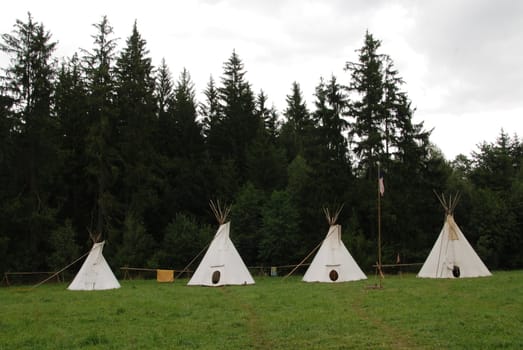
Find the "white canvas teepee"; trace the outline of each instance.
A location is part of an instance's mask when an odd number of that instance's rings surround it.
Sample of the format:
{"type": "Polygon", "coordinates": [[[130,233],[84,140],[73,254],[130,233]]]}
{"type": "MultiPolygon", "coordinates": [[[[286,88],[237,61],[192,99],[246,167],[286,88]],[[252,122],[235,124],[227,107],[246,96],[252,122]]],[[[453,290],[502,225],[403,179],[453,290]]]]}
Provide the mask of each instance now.
{"type": "Polygon", "coordinates": [[[201,262],[187,285],[219,286],[228,285],[246,285],[255,283],[250,273],[239,254],[229,236],[230,226],[230,222],[224,222],[230,209],[222,211],[218,204],[217,208],[211,201],[211,206],[220,224],[219,228],[208,248],[201,262]]]}
{"type": "Polygon", "coordinates": [[[324,209],[328,221],[330,225],[329,230],[311,264],[303,277],[303,281],[308,282],[329,282],[331,283],[361,280],[367,278],[351,255],[341,239],[341,226],[335,223],[338,215],[341,210],[341,207],[333,218],[331,217],[328,210],[324,209]]]}
{"type": "Polygon", "coordinates": [[[120,285],[104,257],[102,253],[105,242],[103,241],[98,243],[94,243],[89,254],[72,282],[68,287],[69,290],[80,290],[84,291],[101,290],[113,289],[120,288],[120,285]]]}
{"type": "Polygon", "coordinates": [[[453,203],[451,197],[448,204],[443,197],[438,197],[446,211],[446,216],[444,224],[439,236],[430,253],[418,274],[418,277],[427,278],[447,278],[470,277],[491,276],[491,273],[474,250],[456,223],[453,216],[453,211],[457,202],[457,196],[453,203]]]}

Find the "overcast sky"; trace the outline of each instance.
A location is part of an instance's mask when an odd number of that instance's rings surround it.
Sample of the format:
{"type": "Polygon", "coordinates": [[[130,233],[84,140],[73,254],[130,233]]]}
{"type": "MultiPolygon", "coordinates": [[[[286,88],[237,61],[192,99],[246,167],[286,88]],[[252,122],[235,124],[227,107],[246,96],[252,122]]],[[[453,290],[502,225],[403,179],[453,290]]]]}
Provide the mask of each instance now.
{"type": "MultiPolygon", "coordinates": [[[[424,121],[426,129],[434,129],[431,139],[450,160],[460,153],[469,155],[481,141],[494,142],[502,128],[511,135],[523,136],[523,0],[439,0],[435,1],[297,0],[162,1],[158,0],[140,1],[90,1],[16,0],[3,2],[0,14],[0,33],[11,33],[16,20],[27,21],[27,11],[52,34],[53,40],[58,42],[57,57],[69,57],[81,48],[90,50],[93,46],[92,35],[96,33],[92,23],[99,23],[103,15],[107,15],[122,48],[130,34],[135,20],[155,65],[164,57],[175,79],[184,67],[188,69],[199,93],[204,89],[211,74],[217,80],[221,77],[223,64],[235,49],[245,65],[246,77],[256,93],[262,88],[277,109],[282,112],[293,81],[299,83],[312,111],[313,92],[321,76],[328,78],[334,73],[340,83],[347,83],[350,77],[343,69],[345,62],[357,60],[356,49],[361,48],[366,30],[382,41],[381,53],[388,54],[406,83],[404,87],[416,108],[415,122],[424,121]]],[[[5,54],[0,53],[0,67],[5,68],[8,62],[5,54]]]]}

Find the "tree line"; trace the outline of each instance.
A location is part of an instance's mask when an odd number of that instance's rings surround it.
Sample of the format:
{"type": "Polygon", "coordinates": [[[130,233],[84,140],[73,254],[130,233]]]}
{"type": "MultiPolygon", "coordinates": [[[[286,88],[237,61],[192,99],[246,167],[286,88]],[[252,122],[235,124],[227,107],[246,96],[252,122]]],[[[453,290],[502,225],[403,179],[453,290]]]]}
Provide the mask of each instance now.
{"type": "Polygon", "coordinates": [[[90,248],[89,233],[101,234],[108,242],[105,253],[113,266],[182,268],[211,240],[217,226],[207,205],[210,198],[231,204],[231,238],[248,266],[266,266],[296,263],[321,241],[329,228],[320,209],[345,205],[339,219],[344,229],[343,239],[362,268],[368,271],[376,260],[377,232],[377,165],[384,171],[386,192],[382,200],[383,261],[422,262],[434,243],[443,222],[443,210],[432,192],[461,193],[461,202],[456,211],[457,223],[490,269],[523,267],[523,207],[523,145],[517,135],[511,136],[502,131],[494,143],[483,142],[477,152],[448,161],[430,140],[431,131],[412,121],[414,110],[392,58],[380,51],[381,42],[367,31],[356,62],[345,62],[346,80],[320,77],[314,93],[314,106],[307,106],[298,81],[291,84],[282,113],[269,104],[265,91],[254,92],[247,79],[244,64],[235,50],[225,62],[219,81],[211,75],[199,102],[190,73],[184,68],[175,80],[164,59],[155,67],[136,23],[120,51],[106,16],[93,26],[92,47],[59,62],[53,55],[57,45],[49,31],[29,14],[25,21],[17,20],[11,33],[1,35],[0,50],[11,59],[2,69],[0,99],[0,271],[32,271],[55,270],[68,264],[90,248]]]}

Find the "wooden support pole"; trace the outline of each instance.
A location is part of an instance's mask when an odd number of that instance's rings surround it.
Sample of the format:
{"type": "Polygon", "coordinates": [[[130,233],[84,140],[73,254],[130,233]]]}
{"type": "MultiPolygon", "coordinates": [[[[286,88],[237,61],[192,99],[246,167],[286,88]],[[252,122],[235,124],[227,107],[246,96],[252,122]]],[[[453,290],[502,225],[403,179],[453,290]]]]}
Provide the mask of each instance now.
{"type": "Polygon", "coordinates": [[[90,251],[89,251],[65,267],[55,273],[49,277],[38,283],[31,288],[31,290],[36,288],[46,282],[60,273],[64,271],[68,268],[73,265],[78,261],[80,260],[90,253],[90,251]]]}
{"type": "Polygon", "coordinates": [[[284,280],[288,277],[307,260],[321,245],[323,242],[322,240],[304,259],[293,269],[285,276],[284,276],[283,280],[284,280]]]}
{"type": "Polygon", "coordinates": [[[378,222],[378,268],[377,266],[380,279],[379,280],[379,287],[382,288],[382,281],[383,277],[382,266],[381,241],[381,196],[380,185],[379,183],[381,175],[380,170],[380,165],[378,162],[378,177],[377,196],[377,200],[378,222]]]}

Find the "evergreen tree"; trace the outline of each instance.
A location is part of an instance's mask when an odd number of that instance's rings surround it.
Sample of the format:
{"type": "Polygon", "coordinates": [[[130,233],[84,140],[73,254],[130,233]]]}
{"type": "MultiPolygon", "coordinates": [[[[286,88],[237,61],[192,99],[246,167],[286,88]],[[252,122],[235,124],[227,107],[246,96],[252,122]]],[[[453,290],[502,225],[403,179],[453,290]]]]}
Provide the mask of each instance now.
{"type": "Polygon", "coordinates": [[[115,70],[116,95],[115,104],[118,113],[117,130],[119,143],[118,150],[121,157],[121,182],[123,186],[119,191],[120,199],[126,210],[141,218],[148,207],[154,205],[156,199],[155,178],[154,167],[155,163],[152,139],[156,120],[156,103],[154,95],[155,83],[151,61],[147,54],[146,43],[139,33],[135,21],[131,35],[127,40],[127,45],[117,59],[115,70]]]}
{"type": "Polygon", "coordinates": [[[383,128],[384,132],[385,152],[385,158],[389,159],[393,156],[397,160],[413,168],[414,168],[427,157],[427,152],[429,145],[429,140],[430,132],[423,129],[423,122],[416,124],[411,123],[414,111],[411,106],[411,102],[405,92],[400,89],[404,82],[395,68],[391,58],[385,55],[384,60],[384,99],[383,103],[384,119],[383,128]]]}
{"type": "Polygon", "coordinates": [[[316,109],[313,115],[315,122],[313,149],[314,155],[311,159],[311,165],[314,170],[314,182],[311,187],[318,201],[324,205],[330,205],[343,202],[352,177],[348,153],[348,143],[344,134],[347,129],[347,122],[342,115],[346,106],[346,96],[341,86],[337,82],[333,75],[327,84],[322,78],[316,89],[316,109]]]}
{"type": "Polygon", "coordinates": [[[292,161],[299,153],[303,157],[307,157],[306,147],[310,138],[314,123],[306,106],[306,102],[304,101],[300,87],[297,82],[293,82],[291,94],[286,97],[287,106],[284,112],[285,121],[282,126],[281,130],[280,141],[285,148],[287,153],[287,160],[292,161]]]}
{"type": "Polygon", "coordinates": [[[314,189],[318,184],[314,167],[304,158],[299,153],[287,167],[288,181],[285,192],[289,195],[292,207],[297,211],[299,228],[298,227],[299,238],[302,243],[299,250],[296,254],[303,256],[314,247],[321,238],[321,224],[325,224],[321,214],[321,206],[325,204],[323,195],[318,196],[319,190],[314,189]]]}
{"type": "Polygon", "coordinates": [[[481,143],[479,152],[474,152],[472,156],[473,167],[470,174],[470,179],[475,188],[471,196],[472,207],[469,214],[470,222],[469,229],[475,234],[472,238],[473,242],[477,239],[478,249],[478,254],[485,258],[488,267],[514,268],[523,264],[519,250],[523,242],[521,227],[522,217],[520,207],[523,196],[522,185],[522,169],[523,159],[520,150],[522,146],[516,134],[512,140],[502,129],[495,143],[481,143]]]}
{"type": "Polygon", "coordinates": [[[175,86],[173,99],[172,112],[174,117],[176,130],[176,139],[172,140],[177,146],[176,154],[188,158],[200,158],[203,150],[203,139],[201,127],[197,120],[197,104],[194,90],[194,86],[189,73],[186,69],[183,69],[175,86]]]}
{"type": "Polygon", "coordinates": [[[261,90],[259,94],[257,95],[255,103],[256,107],[255,111],[256,115],[259,120],[263,121],[263,126],[264,130],[268,133],[268,135],[273,141],[277,139],[279,126],[278,119],[278,115],[274,106],[268,108],[266,104],[268,99],[267,95],[261,90]]]}
{"type": "Polygon", "coordinates": [[[382,201],[382,239],[385,247],[384,256],[391,259],[401,251],[402,255],[416,254],[416,247],[425,240],[423,226],[430,232],[434,221],[427,217],[426,197],[432,197],[431,189],[442,189],[450,172],[443,158],[432,152],[429,140],[430,132],[423,130],[423,124],[412,124],[413,109],[406,93],[401,90],[403,82],[394,66],[391,58],[378,52],[382,43],[367,32],[365,38],[363,47],[359,50],[359,62],[347,62],[345,69],[351,73],[351,80],[348,87],[352,97],[347,114],[351,119],[349,134],[358,165],[357,172],[360,178],[358,187],[363,190],[362,197],[366,203],[360,203],[361,219],[370,234],[369,238],[377,236],[377,220],[373,193],[376,187],[378,162],[381,166],[381,171],[385,172],[389,189],[386,200],[382,201]]]}
{"type": "Polygon", "coordinates": [[[55,78],[55,62],[52,57],[56,44],[51,41],[51,34],[45,30],[43,25],[33,20],[30,13],[26,22],[17,20],[12,34],[3,34],[0,50],[11,57],[10,65],[5,69],[5,76],[1,79],[5,88],[3,114],[9,116],[8,123],[11,135],[8,139],[16,153],[16,157],[10,158],[13,162],[10,166],[10,192],[5,200],[3,209],[11,237],[9,251],[17,253],[8,259],[18,269],[32,269],[45,268],[45,250],[48,242],[44,239],[54,229],[56,208],[61,204],[53,191],[55,176],[59,170],[58,145],[58,131],[56,120],[52,114],[53,83],[55,78]]]}
{"type": "Polygon", "coordinates": [[[9,237],[11,236],[10,219],[7,215],[7,207],[9,207],[10,198],[14,196],[13,191],[13,177],[12,179],[15,155],[15,151],[12,137],[13,121],[13,113],[11,109],[14,102],[12,98],[2,94],[2,90],[0,90],[0,273],[7,270],[8,260],[9,237]]]}
{"type": "Polygon", "coordinates": [[[104,235],[108,233],[114,225],[111,219],[121,210],[118,206],[113,189],[118,179],[121,158],[113,141],[118,139],[117,126],[117,111],[115,107],[115,84],[112,72],[115,55],[116,41],[112,37],[113,29],[108,20],[105,15],[98,24],[93,25],[97,32],[92,36],[94,40],[94,49],[90,52],[85,52],[84,62],[88,93],[88,116],[89,124],[86,142],[86,152],[88,160],[87,172],[89,176],[89,188],[91,200],[91,224],[92,230],[104,235]]]}
{"type": "Polygon", "coordinates": [[[382,43],[367,32],[365,36],[364,46],[359,50],[359,62],[348,62],[345,67],[351,74],[351,82],[348,89],[358,96],[351,101],[347,115],[353,119],[350,128],[350,135],[355,145],[353,149],[358,159],[360,169],[367,171],[373,170],[378,161],[382,162],[386,166],[393,156],[401,162],[410,163],[415,166],[428,156],[429,139],[430,132],[423,130],[423,123],[417,124],[412,123],[413,110],[406,93],[400,89],[404,82],[395,68],[391,58],[387,55],[377,53],[382,43]]]}
{"type": "Polygon", "coordinates": [[[301,243],[301,238],[299,234],[298,213],[296,209],[293,205],[289,194],[285,191],[274,191],[266,204],[262,209],[262,222],[260,243],[259,250],[259,258],[262,263],[267,266],[272,265],[285,265],[297,260],[302,254],[301,243]]]}
{"type": "Polygon", "coordinates": [[[170,169],[169,178],[173,186],[176,198],[177,211],[182,210],[199,216],[204,215],[201,203],[206,203],[208,199],[206,195],[207,193],[204,156],[204,146],[203,131],[197,119],[197,104],[193,85],[189,72],[184,68],[175,86],[171,113],[174,121],[175,132],[174,137],[170,142],[174,144],[175,148],[173,163],[173,168],[170,169]]]}
{"type": "Polygon", "coordinates": [[[247,161],[246,150],[254,138],[260,125],[255,113],[254,97],[249,83],[244,78],[245,73],[243,64],[234,50],[228,61],[224,63],[224,70],[221,86],[215,89],[212,77],[205,92],[207,101],[204,105],[204,128],[206,136],[206,143],[210,161],[208,177],[215,183],[210,186],[213,197],[218,197],[224,200],[232,200],[241,184],[247,180],[247,161]]]}
{"type": "Polygon", "coordinates": [[[208,138],[210,133],[210,129],[215,129],[221,121],[221,114],[220,107],[218,90],[215,84],[213,77],[211,76],[208,83],[206,88],[204,91],[205,101],[200,107],[200,113],[202,117],[203,130],[205,138],[208,138]]]}
{"type": "Polygon", "coordinates": [[[170,71],[163,58],[156,75],[156,86],[155,93],[157,104],[157,116],[158,126],[155,130],[155,139],[154,143],[158,154],[167,158],[162,161],[165,162],[170,158],[174,157],[177,151],[175,142],[172,141],[177,139],[175,121],[173,114],[174,94],[174,86],[170,71]]]}
{"type": "Polygon", "coordinates": [[[61,139],[61,152],[63,156],[63,166],[60,179],[61,184],[60,189],[65,201],[60,214],[63,219],[71,219],[71,225],[79,232],[85,232],[85,228],[89,227],[90,221],[89,213],[91,209],[89,205],[88,180],[84,173],[85,169],[88,165],[86,153],[86,137],[89,127],[87,97],[87,88],[78,56],[75,54],[70,60],[63,62],[59,71],[55,95],[55,111],[59,124],[61,139]]]}
{"type": "MultiPolygon", "coordinates": [[[[406,96],[399,91],[399,87],[404,81],[398,77],[398,72],[394,68],[392,60],[387,56],[382,55],[383,63],[383,119],[383,135],[385,159],[390,159],[390,147],[395,143],[396,137],[395,133],[397,129],[404,130],[405,128],[400,125],[400,120],[405,120],[408,124],[410,120],[410,103],[407,101],[406,96]],[[406,116],[402,115],[401,111],[407,114],[406,116]],[[403,107],[403,111],[399,110],[403,107]],[[399,120],[395,120],[397,116],[399,120]]],[[[404,126],[408,128],[409,124],[404,126]]]]}
{"type": "Polygon", "coordinates": [[[260,126],[255,137],[246,149],[246,174],[248,179],[258,188],[269,192],[276,189],[280,189],[284,187],[286,182],[286,161],[284,151],[271,138],[267,130],[260,126]]]}
{"type": "Polygon", "coordinates": [[[359,96],[359,99],[353,99],[349,105],[349,111],[348,115],[353,118],[350,129],[350,135],[353,140],[354,144],[353,150],[358,158],[359,164],[359,168],[365,171],[372,170],[377,161],[381,159],[384,152],[383,135],[383,125],[385,118],[383,102],[384,91],[383,80],[383,56],[379,55],[377,51],[382,44],[366,31],[364,45],[359,51],[359,62],[347,62],[345,67],[351,74],[351,81],[349,85],[349,90],[359,96]]]}
{"type": "Polygon", "coordinates": [[[224,74],[222,78],[222,86],[218,88],[220,107],[223,120],[216,127],[210,130],[209,139],[212,149],[219,152],[219,158],[231,158],[236,164],[241,179],[245,179],[246,161],[245,151],[248,145],[255,136],[259,125],[258,120],[255,115],[255,108],[254,97],[250,85],[245,79],[244,65],[234,50],[232,55],[224,65],[224,74]]]}
{"type": "MultiPolygon", "coordinates": [[[[51,34],[45,30],[43,25],[34,21],[30,13],[28,13],[28,19],[25,23],[20,20],[16,20],[15,28],[12,34],[2,34],[3,43],[0,44],[0,50],[11,56],[11,64],[5,71],[4,84],[8,92],[15,100],[17,110],[23,113],[20,117],[24,124],[38,121],[37,115],[32,115],[40,112],[40,116],[49,117],[51,108],[52,82],[54,75],[54,63],[52,56],[56,46],[56,42],[51,42],[51,34]]],[[[26,128],[31,127],[27,124],[26,128]]]]}
{"type": "MultiPolygon", "coordinates": [[[[212,239],[214,231],[216,233],[216,227],[212,228],[207,225],[199,225],[195,218],[189,214],[178,213],[175,217],[166,227],[159,259],[160,265],[165,267],[183,269],[197,254],[202,252],[202,248],[209,244],[212,239]]],[[[198,265],[196,264],[189,267],[191,269],[195,269],[198,265]]]]}
{"type": "Polygon", "coordinates": [[[474,170],[471,174],[471,179],[477,187],[488,187],[495,191],[507,193],[511,187],[511,183],[521,166],[522,157],[518,154],[517,150],[519,142],[516,135],[511,141],[508,134],[501,130],[500,134],[495,143],[490,143],[484,142],[479,145],[479,151],[472,154],[474,170]]]}
{"type": "Polygon", "coordinates": [[[318,126],[318,136],[319,140],[318,144],[324,148],[324,160],[331,160],[342,163],[348,163],[348,143],[344,133],[348,129],[348,124],[343,115],[345,109],[347,105],[347,98],[341,86],[337,83],[336,79],[333,75],[330,80],[326,85],[322,78],[319,84],[316,88],[316,110],[314,113],[314,117],[318,126]]]}
{"type": "Polygon", "coordinates": [[[267,99],[266,95],[261,91],[256,100],[256,108],[255,112],[259,122],[259,126],[254,138],[247,148],[246,153],[246,162],[247,178],[258,188],[270,192],[275,189],[280,189],[284,187],[286,180],[286,161],[284,151],[276,142],[276,122],[274,119],[275,113],[274,109],[270,109],[265,106],[267,99]]]}
{"type": "Polygon", "coordinates": [[[261,233],[262,221],[262,214],[260,209],[266,204],[266,196],[264,192],[254,186],[251,182],[247,182],[239,190],[234,202],[231,212],[231,236],[236,248],[240,253],[247,266],[254,266],[259,262],[258,257],[261,233]]]}
{"type": "Polygon", "coordinates": [[[158,118],[161,119],[170,107],[172,103],[173,95],[173,88],[172,77],[169,69],[166,63],[164,58],[162,58],[160,65],[158,68],[156,76],[156,84],[155,95],[157,103],[158,118]]]}
{"type": "Polygon", "coordinates": [[[70,220],[66,220],[65,224],[61,227],[58,228],[51,233],[49,238],[51,247],[51,253],[48,255],[47,260],[48,265],[53,271],[57,271],[78,258],[80,250],[75,241],[75,231],[70,220]]]}
{"type": "Polygon", "coordinates": [[[147,233],[144,223],[137,217],[133,213],[129,212],[124,221],[122,236],[122,240],[118,247],[118,251],[116,260],[121,266],[140,267],[144,266],[149,267],[156,267],[151,264],[150,259],[156,245],[151,235],[147,233]]]}
{"type": "Polygon", "coordinates": [[[152,141],[155,163],[154,168],[156,176],[156,183],[154,187],[157,188],[158,198],[157,202],[149,208],[146,213],[147,219],[147,227],[157,242],[162,242],[165,228],[172,219],[176,211],[177,206],[176,191],[172,180],[176,171],[176,166],[174,158],[178,151],[176,141],[178,136],[176,126],[176,122],[173,114],[174,96],[174,84],[172,78],[171,71],[163,58],[156,73],[156,82],[154,94],[156,103],[156,114],[157,116],[153,130],[154,137],[152,141]]]}

